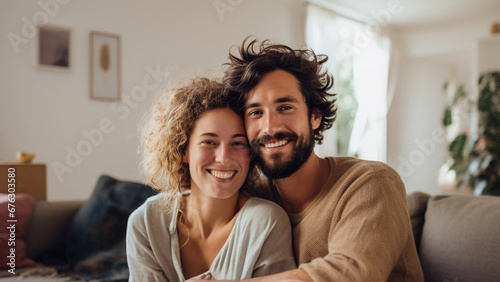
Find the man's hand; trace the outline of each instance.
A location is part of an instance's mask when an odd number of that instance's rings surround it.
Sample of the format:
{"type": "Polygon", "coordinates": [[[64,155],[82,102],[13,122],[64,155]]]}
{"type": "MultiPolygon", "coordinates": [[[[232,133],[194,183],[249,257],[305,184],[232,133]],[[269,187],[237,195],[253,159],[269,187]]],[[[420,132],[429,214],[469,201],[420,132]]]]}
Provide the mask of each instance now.
{"type": "MultiPolygon", "coordinates": [[[[296,269],[280,273],[267,276],[259,277],[250,279],[242,280],[240,281],[257,282],[273,282],[278,281],[285,282],[312,281],[311,277],[307,274],[307,272],[302,269],[296,269]]],[[[207,280],[189,279],[191,280],[186,280],[186,282],[201,282],[207,280]]],[[[230,280],[217,280],[223,282],[230,282],[230,280]]]]}

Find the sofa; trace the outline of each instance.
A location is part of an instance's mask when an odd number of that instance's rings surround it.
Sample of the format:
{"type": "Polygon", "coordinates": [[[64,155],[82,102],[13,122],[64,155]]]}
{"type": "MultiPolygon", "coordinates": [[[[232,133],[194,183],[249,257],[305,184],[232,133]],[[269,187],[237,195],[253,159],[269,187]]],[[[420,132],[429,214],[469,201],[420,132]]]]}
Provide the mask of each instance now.
{"type": "MultiPolygon", "coordinates": [[[[65,238],[65,232],[67,231],[72,220],[80,209],[85,203],[85,201],[58,201],[52,202],[38,201],[34,203],[31,217],[23,239],[26,245],[26,252],[25,256],[36,262],[38,258],[45,260],[47,256],[50,256],[53,250],[64,244],[65,238]]],[[[57,269],[42,267],[39,263],[33,264],[15,269],[17,277],[3,270],[0,279],[1,282],[15,281],[24,278],[20,281],[54,281],[57,274],[57,269]]],[[[62,281],[71,281],[71,279],[61,280],[62,281]]]]}
{"type": "MultiPolygon", "coordinates": [[[[88,200],[84,201],[35,202],[33,198],[26,194],[18,194],[15,199],[17,223],[14,236],[16,242],[15,249],[15,275],[27,276],[26,281],[69,281],[77,280],[82,281],[128,281],[128,269],[126,257],[125,234],[129,215],[147,199],[158,192],[147,185],[130,181],[119,180],[107,175],[101,175],[98,180],[91,195],[88,200]]],[[[10,268],[5,269],[5,262],[1,261],[0,282],[17,281],[13,274],[8,272],[10,268]]],[[[8,237],[0,233],[0,253],[6,251],[2,246],[6,245],[8,237]]],[[[0,206],[6,204],[7,195],[3,194],[0,206]]],[[[2,254],[0,261],[7,257],[2,254]]],[[[0,220],[0,225],[8,220],[0,220]]]]}
{"type": "Polygon", "coordinates": [[[409,212],[415,241],[426,281],[455,282],[478,281],[500,281],[500,197],[492,196],[454,195],[455,194],[431,196],[420,192],[415,192],[407,196],[409,212]]]}
{"type": "MultiPolygon", "coordinates": [[[[419,192],[415,192],[407,196],[408,207],[416,244],[423,269],[426,281],[454,282],[477,281],[500,281],[500,197],[488,196],[442,195],[432,196],[419,192]]],[[[37,202],[34,207],[25,238],[27,250],[27,256],[31,258],[38,258],[42,257],[62,244],[67,236],[67,231],[74,218],[85,207],[86,202],[77,201],[75,202],[37,202]]],[[[31,277],[24,281],[53,281],[31,277]]],[[[10,278],[0,278],[1,282],[5,279],[14,279],[10,278]]]]}

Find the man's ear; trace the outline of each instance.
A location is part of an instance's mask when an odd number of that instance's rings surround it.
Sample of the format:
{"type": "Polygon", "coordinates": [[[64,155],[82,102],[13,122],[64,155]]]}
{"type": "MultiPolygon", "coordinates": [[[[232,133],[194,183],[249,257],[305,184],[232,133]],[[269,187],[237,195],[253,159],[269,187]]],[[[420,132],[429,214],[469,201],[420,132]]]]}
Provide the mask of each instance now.
{"type": "Polygon", "coordinates": [[[321,124],[322,116],[322,115],[318,109],[313,109],[311,115],[311,125],[313,130],[314,130],[318,129],[321,124]]]}

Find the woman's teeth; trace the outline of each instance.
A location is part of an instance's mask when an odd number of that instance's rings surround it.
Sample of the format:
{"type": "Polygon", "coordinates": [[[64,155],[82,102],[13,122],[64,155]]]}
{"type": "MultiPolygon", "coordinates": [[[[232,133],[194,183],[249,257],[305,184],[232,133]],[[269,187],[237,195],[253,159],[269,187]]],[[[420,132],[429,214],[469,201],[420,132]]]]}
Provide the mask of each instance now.
{"type": "Polygon", "coordinates": [[[219,171],[211,170],[210,173],[215,177],[221,179],[228,179],[232,177],[236,172],[234,171],[219,171]]]}

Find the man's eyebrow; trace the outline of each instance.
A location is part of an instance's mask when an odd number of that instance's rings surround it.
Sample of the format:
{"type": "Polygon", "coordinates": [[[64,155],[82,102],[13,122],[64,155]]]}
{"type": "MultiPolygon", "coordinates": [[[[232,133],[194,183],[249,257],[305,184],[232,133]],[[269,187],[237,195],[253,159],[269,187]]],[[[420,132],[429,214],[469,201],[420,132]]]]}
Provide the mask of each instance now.
{"type": "Polygon", "coordinates": [[[275,103],[293,102],[299,102],[298,100],[292,97],[282,97],[284,98],[280,98],[275,101],[275,103]]]}
{"type": "MultiPolygon", "coordinates": [[[[280,98],[276,100],[275,99],[275,103],[279,103],[294,102],[299,102],[296,98],[290,97],[282,97],[284,98],[280,98]]],[[[247,104],[244,108],[244,111],[248,110],[250,108],[260,107],[262,105],[259,103],[252,103],[248,105],[247,104]]]]}
{"type": "Polygon", "coordinates": [[[245,111],[249,109],[249,108],[253,108],[261,106],[261,104],[259,103],[251,103],[253,104],[245,105],[244,110],[245,111]]]}

